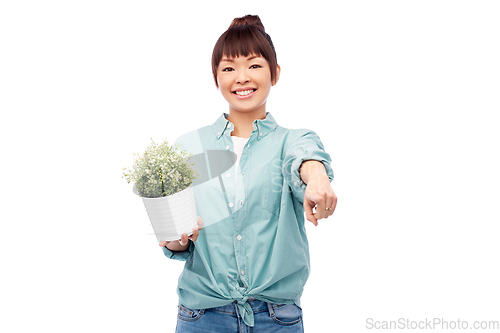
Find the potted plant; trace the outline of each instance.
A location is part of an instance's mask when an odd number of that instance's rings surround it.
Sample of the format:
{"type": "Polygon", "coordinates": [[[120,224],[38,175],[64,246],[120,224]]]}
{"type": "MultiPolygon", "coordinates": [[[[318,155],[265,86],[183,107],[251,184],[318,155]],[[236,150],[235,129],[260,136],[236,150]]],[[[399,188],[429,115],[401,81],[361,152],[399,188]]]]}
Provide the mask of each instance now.
{"type": "Polygon", "coordinates": [[[134,183],[134,191],[142,198],[158,241],[171,241],[180,239],[183,233],[192,234],[192,228],[197,225],[197,216],[195,204],[193,187],[190,186],[198,175],[196,171],[188,161],[189,155],[184,151],[179,151],[179,145],[172,147],[167,141],[157,144],[152,140],[143,155],[135,154],[134,164],[131,169],[123,168],[123,178],[134,183]]]}

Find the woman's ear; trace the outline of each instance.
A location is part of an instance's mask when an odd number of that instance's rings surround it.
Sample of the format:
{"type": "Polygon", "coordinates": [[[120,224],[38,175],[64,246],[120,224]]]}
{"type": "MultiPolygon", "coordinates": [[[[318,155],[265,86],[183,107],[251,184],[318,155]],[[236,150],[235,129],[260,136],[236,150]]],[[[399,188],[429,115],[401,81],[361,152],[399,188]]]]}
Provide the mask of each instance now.
{"type": "Polygon", "coordinates": [[[272,86],[276,85],[277,81],[278,82],[280,75],[281,69],[279,65],[277,65],[276,74],[275,80],[272,82],[272,86]]]}

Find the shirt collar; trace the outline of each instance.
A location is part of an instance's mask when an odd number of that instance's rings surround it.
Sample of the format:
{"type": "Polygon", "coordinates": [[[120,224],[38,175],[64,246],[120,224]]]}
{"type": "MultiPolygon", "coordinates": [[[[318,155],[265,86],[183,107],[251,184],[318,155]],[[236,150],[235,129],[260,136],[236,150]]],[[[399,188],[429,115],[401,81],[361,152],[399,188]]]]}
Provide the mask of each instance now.
{"type": "MultiPolygon", "coordinates": [[[[253,128],[258,132],[257,137],[258,141],[263,138],[273,131],[277,127],[277,123],[271,113],[267,112],[265,119],[256,119],[253,123],[253,128]]],[[[212,128],[218,139],[220,139],[227,129],[230,133],[234,128],[234,124],[227,120],[228,114],[224,113],[213,123],[212,128]]]]}

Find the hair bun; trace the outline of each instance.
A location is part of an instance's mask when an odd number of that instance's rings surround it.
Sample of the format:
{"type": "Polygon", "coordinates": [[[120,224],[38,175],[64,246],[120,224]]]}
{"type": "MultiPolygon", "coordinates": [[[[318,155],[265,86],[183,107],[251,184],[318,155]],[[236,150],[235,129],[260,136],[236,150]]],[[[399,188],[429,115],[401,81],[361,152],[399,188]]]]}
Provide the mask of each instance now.
{"type": "Polygon", "coordinates": [[[229,29],[236,26],[255,26],[259,28],[263,31],[265,32],[265,29],[258,15],[246,15],[246,16],[239,18],[235,18],[231,24],[229,28],[229,29]]]}

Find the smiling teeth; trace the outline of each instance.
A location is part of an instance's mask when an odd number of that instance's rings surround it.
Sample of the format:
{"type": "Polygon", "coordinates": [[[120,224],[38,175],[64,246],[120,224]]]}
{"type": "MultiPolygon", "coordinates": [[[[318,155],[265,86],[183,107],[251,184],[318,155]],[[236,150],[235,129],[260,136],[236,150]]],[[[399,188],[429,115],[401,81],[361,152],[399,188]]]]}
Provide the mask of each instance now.
{"type": "Polygon", "coordinates": [[[244,91],[237,91],[235,92],[237,95],[244,96],[249,94],[253,92],[255,90],[248,90],[244,91]]]}

